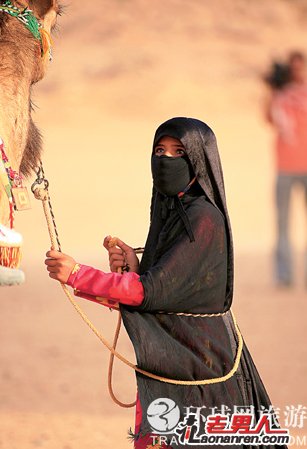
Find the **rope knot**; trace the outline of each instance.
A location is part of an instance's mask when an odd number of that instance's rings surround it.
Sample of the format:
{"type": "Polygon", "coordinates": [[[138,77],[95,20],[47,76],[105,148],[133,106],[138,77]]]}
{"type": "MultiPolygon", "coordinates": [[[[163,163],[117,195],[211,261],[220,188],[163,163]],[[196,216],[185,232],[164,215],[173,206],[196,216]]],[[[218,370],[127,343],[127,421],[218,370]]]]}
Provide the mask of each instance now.
{"type": "Polygon", "coordinates": [[[47,201],[48,199],[48,191],[43,188],[38,187],[34,189],[33,193],[36,199],[43,201],[47,201]]]}

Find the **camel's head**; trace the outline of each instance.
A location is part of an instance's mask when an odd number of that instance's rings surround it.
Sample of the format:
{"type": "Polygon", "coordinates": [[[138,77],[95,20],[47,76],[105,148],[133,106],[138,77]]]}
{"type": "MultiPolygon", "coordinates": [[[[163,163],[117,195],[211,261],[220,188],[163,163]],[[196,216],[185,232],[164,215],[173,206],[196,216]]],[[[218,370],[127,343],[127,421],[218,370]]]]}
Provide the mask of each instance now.
{"type": "MultiPolygon", "coordinates": [[[[56,24],[57,17],[61,10],[58,0],[29,0],[26,5],[32,10],[35,16],[39,21],[42,26],[42,31],[41,33],[43,41],[44,52],[38,59],[39,64],[38,64],[36,73],[34,77],[33,82],[34,83],[38,81],[44,77],[47,68],[50,60],[51,44],[50,36],[56,24]]],[[[22,0],[23,4],[24,0],[22,0]]]]}
{"type": "Polygon", "coordinates": [[[15,44],[16,50],[6,50],[7,54],[13,54],[18,57],[18,55],[27,56],[27,61],[24,67],[27,69],[30,83],[34,83],[42,79],[46,71],[50,57],[51,39],[50,34],[55,26],[57,17],[61,10],[58,0],[0,0],[0,44],[2,44],[1,52],[4,54],[5,49],[15,44]]]}

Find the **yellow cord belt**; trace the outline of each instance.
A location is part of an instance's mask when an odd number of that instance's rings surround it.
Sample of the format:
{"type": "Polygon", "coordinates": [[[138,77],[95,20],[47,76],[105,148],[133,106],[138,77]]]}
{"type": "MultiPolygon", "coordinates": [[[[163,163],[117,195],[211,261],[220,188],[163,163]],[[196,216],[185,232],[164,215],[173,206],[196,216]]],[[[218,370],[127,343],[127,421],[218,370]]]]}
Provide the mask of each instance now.
{"type": "MultiPolygon", "coordinates": [[[[112,384],[112,376],[114,357],[118,358],[125,364],[137,372],[155,380],[166,383],[177,385],[195,386],[200,385],[207,385],[224,382],[231,378],[237,370],[239,365],[243,347],[243,339],[232,311],[231,312],[238,341],[237,351],[232,369],[226,375],[219,377],[195,381],[183,380],[178,380],[156,375],[140,368],[128,360],[116,351],[116,347],[119,335],[121,324],[121,315],[119,311],[118,321],[114,338],[113,344],[106,340],[89,319],[74,299],[66,286],[61,283],[62,288],[69,301],[83,320],[106,348],[110,351],[110,360],[108,376],[108,386],[110,395],[115,403],[123,407],[133,407],[136,402],[125,404],[118,400],[113,393],[112,384]]],[[[44,180],[44,187],[36,187],[35,184],[41,184],[41,182],[35,183],[32,188],[35,198],[41,200],[43,207],[51,243],[51,249],[56,249],[56,240],[60,251],[60,246],[56,230],[54,218],[51,207],[48,189],[48,181],[44,180]]],[[[184,316],[203,317],[215,317],[224,315],[228,312],[213,314],[200,314],[176,313],[176,315],[184,316]]],[[[42,165],[41,168],[43,174],[42,165]]]]}

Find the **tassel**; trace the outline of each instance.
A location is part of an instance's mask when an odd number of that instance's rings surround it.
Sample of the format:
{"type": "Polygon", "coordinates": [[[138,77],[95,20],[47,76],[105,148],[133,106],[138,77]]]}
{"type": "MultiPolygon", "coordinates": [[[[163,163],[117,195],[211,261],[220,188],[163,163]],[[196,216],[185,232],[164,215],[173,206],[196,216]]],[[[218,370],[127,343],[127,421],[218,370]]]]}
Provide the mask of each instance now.
{"type": "Polygon", "coordinates": [[[8,268],[12,268],[14,269],[19,268],[21,262],[22,254],[21,247],[4,246],[0,246],[0,266],[3,266],[8,268]]]}

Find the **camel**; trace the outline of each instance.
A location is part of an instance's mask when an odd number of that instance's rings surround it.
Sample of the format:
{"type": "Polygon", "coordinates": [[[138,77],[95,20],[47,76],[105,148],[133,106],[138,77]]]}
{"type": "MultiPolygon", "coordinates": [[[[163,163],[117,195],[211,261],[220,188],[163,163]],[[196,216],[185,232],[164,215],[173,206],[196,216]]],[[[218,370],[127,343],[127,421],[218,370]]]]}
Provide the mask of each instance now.
{"type": "Polygon", "coordinates": [[[39,163],[42,147],[42,139],[39,131],[32,119],[31,93],[32,85],[39,81],[44,77],[49,63],[51,47],[50,34],[56,23],[57,17],[61,13],[61,8],[57,0],[24,0],[0,0],[0,165],[0,250],[6,251],[6,257],[0,257],[0,285],[9,285],[22,283],[24,277],[22,271],[17,269],[20,261],[20,245],[23,238],[13,229],[13,203],[16,209],[16,199],[10,202],[8,192],[9,184],[14,187],[15,180],[10,179],[13,170],[18,181],[19,177],[28,177],[39,163]]]}

